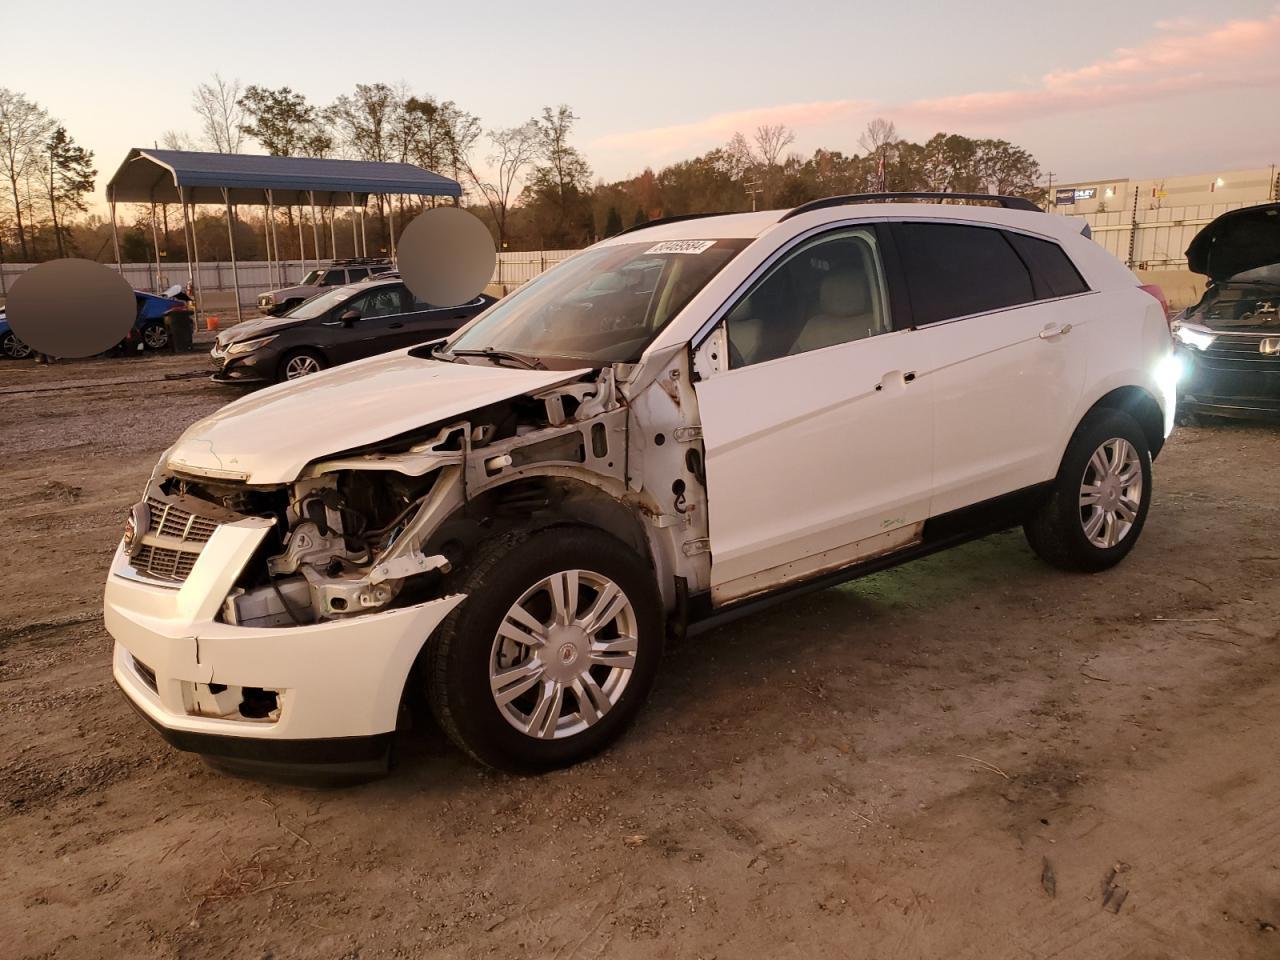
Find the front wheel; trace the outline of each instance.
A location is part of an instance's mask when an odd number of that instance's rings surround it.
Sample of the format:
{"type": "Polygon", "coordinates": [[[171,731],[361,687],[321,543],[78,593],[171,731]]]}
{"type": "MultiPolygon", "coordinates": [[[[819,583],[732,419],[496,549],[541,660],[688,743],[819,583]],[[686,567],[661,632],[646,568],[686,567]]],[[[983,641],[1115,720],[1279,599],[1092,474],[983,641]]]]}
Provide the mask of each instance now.
{"type": "Polygon", "coordinates": [[[162,323],[152,323],[143,328],[142,339],[146,349],[151,350],[163,350],[169,345],[170,337],[168,328],[162,323]]]}
{"type": "Polygon", "coordinates": [[[426,651],[427,698],[436,720],[455,743],[480,763],[507,771],[525,773],[545,771],[587,759],[617,738],[636,715],[655,678],[663,642],[663,611],[650,566],[634,549],[598,529],[556,527],[506,535],[482,547],[456,589],[467,597],[444,622],[426,651]]]}
{"type": "Polygon", "coordinates": [[[280,365],[278,380],[282,382],[286,380],[291,380],[319,372],[327,366],[323,357],[313,351],[305,350],[300,350],[287,355],[280,365]]]}
{"type": "Polygon", "coordinates": [[[1139,424],[1130,415],[1117,410],[1103,409],[1087,415],[1069,444],[1050,494],[1023,526],[1032,549],[1045,561],[1062,569],[1096,572],[1115,566],[1133,548],[1145,523],[1151,496],[1151,459],[1147,440],[1139,424]]]}
{"type": "Polygon", "coordinates": [[[32,348],[21,340],[9,330],[0,339],[0,354],[9,359],[24,359],[32,355],[32,348]]]}

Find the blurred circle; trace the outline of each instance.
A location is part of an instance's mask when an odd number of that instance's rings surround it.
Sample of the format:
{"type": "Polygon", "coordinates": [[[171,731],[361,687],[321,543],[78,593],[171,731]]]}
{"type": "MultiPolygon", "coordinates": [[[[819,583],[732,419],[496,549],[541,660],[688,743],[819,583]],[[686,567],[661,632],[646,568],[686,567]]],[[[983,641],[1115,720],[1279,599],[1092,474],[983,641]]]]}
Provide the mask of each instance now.
{"type": "Polygon", "coordinates": [[[54,357],[71,358],[87,357],[109,350],[127,336],[133,326],[137,312],[136,299],[131,287],[116,271],[102,264],[82,259],[62,259],[44,263],[25,271],[11,286],[6,305],[7,319],[14,333],[35,351],[54,357]]]}
{"type": "Polygon", "coordinates": [[[445,307],[468,303],[479,295],[492,278],[497,256],[493,239],[486,225],[473,214],[456,207],[440,207],[424,211],[406,227],[397,244],[398,265],[404,282],[417,298],[434,306],[445,307]]]}

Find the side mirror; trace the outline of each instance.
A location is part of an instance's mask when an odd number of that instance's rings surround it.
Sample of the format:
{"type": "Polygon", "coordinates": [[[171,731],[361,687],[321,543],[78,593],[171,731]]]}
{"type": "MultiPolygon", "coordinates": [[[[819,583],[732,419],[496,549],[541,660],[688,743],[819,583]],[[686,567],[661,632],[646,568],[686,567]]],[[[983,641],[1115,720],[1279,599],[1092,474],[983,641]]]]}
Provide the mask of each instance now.
{"type": "Polygon", "coordinates": [[[349,309],[340,314],[338,318],[344,326],[349,326],[361,316],[359,312],[353,309],[349,309]]]}

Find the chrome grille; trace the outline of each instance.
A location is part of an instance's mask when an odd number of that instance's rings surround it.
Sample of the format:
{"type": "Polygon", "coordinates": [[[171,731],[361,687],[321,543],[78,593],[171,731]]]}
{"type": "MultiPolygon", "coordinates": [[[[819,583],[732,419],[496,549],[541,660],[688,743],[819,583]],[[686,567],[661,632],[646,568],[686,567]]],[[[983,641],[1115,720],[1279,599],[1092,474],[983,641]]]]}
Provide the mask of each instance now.
{"type": "Polygon", "coordinates": [[[156,534],[186,542],[202,543],[207,541],[219,524],[215,520],[192,513],[177,506],[154,497],[147,497],[147,503],[150,513],[150,527],[156,534]]]}
{"type": "Polygon", "coordinates": [[[190,573],[199,555],[199,550],[185,550],[157,547],[150,544],[143,544],[132,559],[131,564],[138,572],[157,579],[178,582],[185,580],[190,573]]]}

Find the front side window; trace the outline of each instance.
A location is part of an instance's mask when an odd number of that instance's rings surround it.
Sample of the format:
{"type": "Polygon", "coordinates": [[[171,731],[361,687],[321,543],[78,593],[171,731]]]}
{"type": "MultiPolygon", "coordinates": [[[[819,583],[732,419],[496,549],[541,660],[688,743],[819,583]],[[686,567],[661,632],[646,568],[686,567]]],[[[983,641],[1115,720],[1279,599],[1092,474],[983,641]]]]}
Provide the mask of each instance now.
{"type": "Polygon", "coordinates": [[[873,336],[890,330],[887,296],[875,233],[864,227],[827,234],[802,244],[770,269],[732,309],[725,320],[731,367],[743,367],[873,336]]]}
{"type": "Polygon", "coordinates": [[[338,286],[346,283],[346,275],[344,270],[340,269],[328,269],[321,281],[321,286],[338,286]]]}
{"type": "Polygon", "coordinates": [[[299,281],[299,285],[318,285],[321,274],[321,271],[313,269],[305,274],[303,278],[299,281]]]}
{"type": "Polygon", "coordinates": [[[904,222],[895,225],[895,236],[908,287],[914,325],[923,325],[1027,303],[1036,299],[1030,272],[1001,230],[963,224],[904,222]]]}
{"type": "Polygon", "coordinates": [[[442,351],[502,351],[540,360],[550,366],[634,362],[653,339],[718,272],[749,243],[745,238],[712,240],[645,241],[592,248],[557,265],[500,302],[458,332],[442,351]]]}

